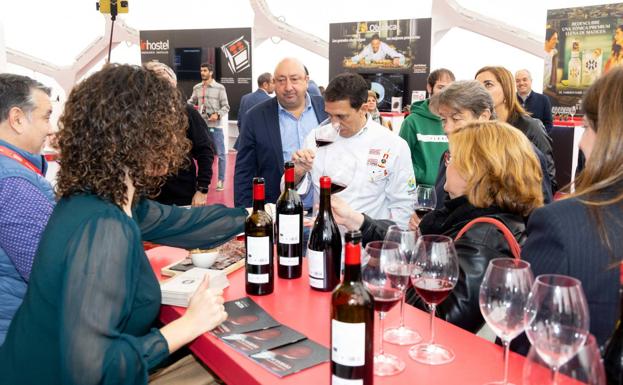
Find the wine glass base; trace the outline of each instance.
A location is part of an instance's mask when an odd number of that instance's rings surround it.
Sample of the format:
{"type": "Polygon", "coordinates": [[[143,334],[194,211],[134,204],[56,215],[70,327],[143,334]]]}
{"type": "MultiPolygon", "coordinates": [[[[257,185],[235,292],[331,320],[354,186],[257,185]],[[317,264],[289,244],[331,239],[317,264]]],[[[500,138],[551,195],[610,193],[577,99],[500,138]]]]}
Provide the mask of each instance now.
{"type": "Polygon", "coordinates": [[[452,350],[436,344],[424,343],[413,346],[409,350],[409,356],[414,360],[421,363],[431,365],[441,365],[449,363],[453,361],[455,356],[452,350]]]}
{"type": "Polygon", "coordinates": [[[385,329],[383,337],[386,342],[399,345],[412,345],[417,343],[421,341],[421,337],[419,333],[407,327],[402,326],[400,327],[394,327],[385,329]]]}
{"type": "Polygon", "coordinates": [[[376,354],[374,357],[374,374],[378,376],[388,376],[395,375],[403,371],[406,365],[404,361],[393,355],[389,354],[376,354]]]}

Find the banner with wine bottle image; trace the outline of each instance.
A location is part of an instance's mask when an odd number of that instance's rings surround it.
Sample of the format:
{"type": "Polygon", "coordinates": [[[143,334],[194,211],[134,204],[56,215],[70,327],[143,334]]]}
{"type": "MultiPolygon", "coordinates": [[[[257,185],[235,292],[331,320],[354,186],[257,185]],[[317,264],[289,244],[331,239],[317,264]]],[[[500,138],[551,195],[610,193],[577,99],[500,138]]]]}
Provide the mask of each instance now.
{"type": "Polygon", "coordinates": [[[580,101],[584,92],[595,80],[615,66],[623,64],[623,3],[548,10],[546,30],[544,45],[545,56],[543,80],[543,93],[549,96],[553,108],[562,107],[574,107],[580,113],[580,101]]]}

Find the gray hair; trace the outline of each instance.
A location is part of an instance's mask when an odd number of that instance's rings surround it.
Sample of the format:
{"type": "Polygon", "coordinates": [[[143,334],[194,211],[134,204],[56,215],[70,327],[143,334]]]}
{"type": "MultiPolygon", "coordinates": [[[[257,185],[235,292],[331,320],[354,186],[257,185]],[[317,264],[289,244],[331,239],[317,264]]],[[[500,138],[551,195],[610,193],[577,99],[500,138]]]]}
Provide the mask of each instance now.
{"type": "Polygon", "coordinates": [[[481,83],[475,80],[465,80],[454,82],[447,86],[439,92],[431,97],[430,107],[433,112],[437,111],[439,106],[443,105],[457,111],[464,109],[471,111],[477,117],[487,110],[491,113],[491,119],[495,119],[495,113],[493,100],[490,94],[481,83]]]}
{"type": "Polygon", "coordinates": [[[33,90],[39,90],[45,93],[49,96],[51,95],[51,89],[45,86],[41,83],[29,77],[13,74],[5,73],[0,75],[0,123],[8,119],[10,110],[14,107],[18,107],[28,116],[36,107],[33,95],[33,90]]]}
{"type": "Polygon", "coordinates": [[[177,83],[177,77],[173,69],[164,63],[160,62],[157,60],[152,60],[144,64],[144,68],[150,71],[155,73],[159,76],[163,74],[166,76],[175,83],[177,83]]]}
{"type": "Polygon", "coordinates": [[[529,79],[532,80],[532,76],[529,70],[527,69],[520,69],[515,72],[515,78],[517,78],[517,75],[521,72],[526,72],[528,76],[529,79]]]}
{"type": "Polygon", "coordinates": [[[270,83],[273,76],[271,73],[267,72],[265,72],[260,75],[257,80],[258,87],[261,87],[263,83],[270,83]]]}

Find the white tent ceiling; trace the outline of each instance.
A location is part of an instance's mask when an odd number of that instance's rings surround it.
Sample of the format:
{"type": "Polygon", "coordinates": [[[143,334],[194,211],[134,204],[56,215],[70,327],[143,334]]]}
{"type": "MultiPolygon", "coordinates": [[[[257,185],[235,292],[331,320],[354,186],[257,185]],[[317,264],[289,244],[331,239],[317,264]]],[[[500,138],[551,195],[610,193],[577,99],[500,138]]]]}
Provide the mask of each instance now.
{"type": "MultiPolygon", "coordinates": [[[[431,64],[433,69],[440,66],[451,68],[459,78],[472,78],[475,71],[483,65],[503,65],[512,70],[525,67],[533,70],[535,78],[541,77],[542,58],[494,40],[470,31],[481,22],[482,15],[509,30],[515,29],[528,38],[543,39],[547,9],[619,2],[602,0],[534,0],[514,1],[456,0],[457,5],[472,13],[463,18],[463,28],[454,28],[440,38],[433,47],[431,64]]],[[[89,45],[105,34],[105,19],[95,8],[95,0],[68,0],[61,2],[45,2],[38,0],[21,0],[0,2],[0,69],[3,62],[4,44],[8,50],[16,50],[59,67],[72,66],[89,45]]],[[[318,0],[311,2],[284,0],[264,0],[271,14],[286,23],[322,41],[329,41],[329,23],[346,21],[432,17],[431,9],[440,9],[439,5],[447,0],[385,0],[381,2],[368,0],[318,0]]],[[[261,37],[251,0],[230,0],[226,2],[199,0],[130,0],[130,13],[119,17],[134,30],[245,27],[256,27],[256,36],[261,37]]],[[[298,56],[305,62],[315,80],[320,84],[328,83],[328,63],[325,57],[284,40],[276,44],[269,39],[254,46],[254,75],[271,70],[279,59],[285,56],[298,56]]],[[[141,56],[137,45],[121,43],[113,52],[113,61],[139,63],[141,56]]],[[[6,71],[25,73],[52,85],[52,79],[12,63],[10,56],[6,71]]],[[[448,18],[447,27],[453,27],[457,19],[448,18]]],[[[94,63],[90,71],[97,70],[103,61],[94,63]]],[[[57,87],[59,94],[63,97],[62,87],[57,87]]],[[[435,19],[441,24],[442,20],[435,14],[435,19]]]]}

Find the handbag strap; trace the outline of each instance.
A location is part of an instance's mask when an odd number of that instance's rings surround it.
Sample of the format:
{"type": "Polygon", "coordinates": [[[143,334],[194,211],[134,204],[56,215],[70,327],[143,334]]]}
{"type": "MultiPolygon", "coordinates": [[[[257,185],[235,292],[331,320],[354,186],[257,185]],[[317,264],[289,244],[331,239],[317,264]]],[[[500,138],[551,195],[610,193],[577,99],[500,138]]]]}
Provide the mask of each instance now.
{"type": "Polygon", "coordinates": [[[514,236],[508,228],[504,223],[497,219],[490,217],[479,217],[472,220],[465,225],[459,232],[455,238],[455,241],[458,241],[463,235],[466,232],[475,224],[480,223],[488,223],[494,225],[497,229],[501,231],[504,237],[508,243],[512,254],[516,259],[520,259],[521,248],[514,236]]]}

